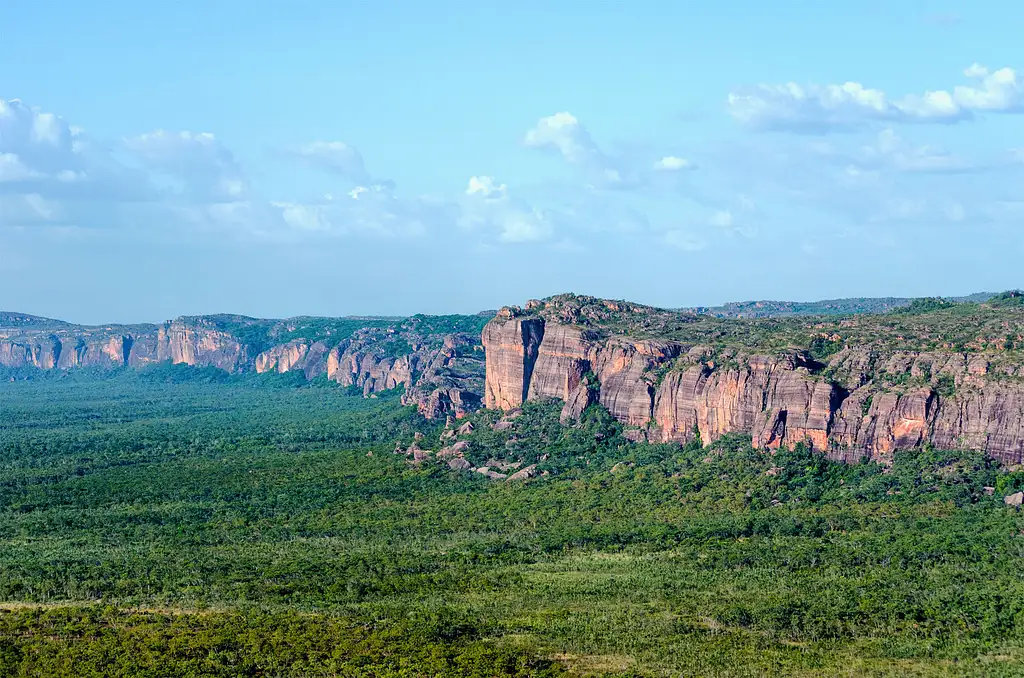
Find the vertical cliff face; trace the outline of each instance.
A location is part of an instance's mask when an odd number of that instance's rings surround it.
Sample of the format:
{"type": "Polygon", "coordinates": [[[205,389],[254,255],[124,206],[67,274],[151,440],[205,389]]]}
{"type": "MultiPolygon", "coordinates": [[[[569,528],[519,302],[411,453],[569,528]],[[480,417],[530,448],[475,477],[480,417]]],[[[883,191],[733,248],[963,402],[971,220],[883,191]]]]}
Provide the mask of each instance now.
{"type": "Polygon", "coordinates": [[[0,365],[7,367],[33,366],[42,369],[51,369],[55,367],[59,358],[61,347],[60,341],[55,337],[44,337],[42,338],[7,339],[0,342],[0,365]]]}
{"type": "Polygon", "coordinates": [[[337,347],[330,352],[326,369],[328,378],[344,386],[355,386],[363,390],[365,395],[388,390],[402,386],[406,387],[411,386],[413,379],[413,364],[417,359],[405,355],[397,357],[391,356],[382,356],[372,351],[349,348],[337,347]]]}
{"type": "Polygon", "coordinates": [[[655,378],[652,371],[678,356],[684,347],[675,343],[652,341],[632,341],[621,338],[613,338],[602,343],[596,350],[592,361],[600,387],[598,399],[616,418],[630,426],[646,426],[654,416],[656,393],[655,378]]]}
{"type": "Polygon", "coordinates": [[[319,341],[313,342],[303,339],[299,339],[275,346],[257,355],[254,366],[257,373],[275,372],[284,373],[296,370],[302,371],[308,379],[312,379],[326,372],[328,368],[328,357],[330,350],[325,342],[319,341]]]}
{"type": "Polygon", "coordinates": [[[211,366],[230,372],[237,372],[247,367],[250,361],[249,350],[245,344],[229,332],[199,323],[178,319],[158,331],[158,346],[166,346],[166,353],[160,357],[169,357],[172,363],[207,367],[211,366]]]}
{"type": "Polygon", "coordinates": [[[0,366],[16,368],[21,367],[33,367],[43,370],[88,367],[111,367],[127,365],[134,342],[134,337],[100,332],[94,332],[78,335],[64,332],[41,336],[0,338],[0,366]]]}
{"type": "Polygon", "coordinates": [[[0,367],[68,370],[85,367],[141,367],[162,362],[202,367],[215,367],[230,373],[302,372],[307,381],[323,375],[343,386],[353,386],[367,396],[404,387],[403,403],[417,406],[426,417],[462,416],[480,406],[484,380],[483,352],[476,332],[448,331],[464,327],[479,328],[482,320],[471,316],[435,318],[424,316],[404,320],[369,318],[299,318],[282,321],[268,321],[231,315],[183,317],[160,325],[83,327],[21,314],[0,314],[0,367]],[[307,331],[312,337],[300,336],[307,331]]]}
{"type": "Polygon", "coordinates": [[[932,353],[896,352],[884,355],[865,350],[842,350],[827,364],[817,364],[801,353],[770,355],[726,353],[724,363],[711,358],[711,349],[667,341],[635,340],[625,337],[597,338],[595,332],[537,317],[516,317],[516,310],[505,310],[484,329],[483,339],[487,352],[485,406],[503,409],[518,407],[527,398],[558,398],[567,402],[563,415],[577,415],[587,404],[580,386],[586,373],[593,373],[600,384],[595,398],[625,425],[638,428],[631,436],[666,442],[687,442],[699,435],[705,445],[732,431],[749,433],[756,447],[773,448],[804,443],[848,462],[866,456],[885,462],[896,451],[929,443],[937,447],[980,449],[1010,465],[1024,462],[1024,383],[991,379],[983,357],[941,351],[932,353]],[[906,373],[928,383],[914,388],[894,389],[881,377],[906,373]]]}
{"type": "Polygon", "coordinates": [[[544,322],[539,319],[519,319],[511,316],[506,308],[498,314],[499,321],[487,324],[482,334],[482,343],[487,356],[484,401],[486,407],[505,409],[517,407],[526,400],[538,357],[538,352],[544,333],[544,322]]]}
{"type": "Polygon", "coordinates": [[[592,373],[601,385],[597,398],[614,416],[631,425],[644,426],[653,416],[655,391],[649,371],[679,355],[682,346],[668,342],[615,340],[601,341],[582,328],[547,322],[540,318],[514,318],[510,310],[504,308],[496,320],[486,326],[483,333],[483,343],[486,353],[485,406],[502,409],[518,407],[529,398],[557,398],[567,402],[572,410],[587,402],[585,376],[592,373]]]}

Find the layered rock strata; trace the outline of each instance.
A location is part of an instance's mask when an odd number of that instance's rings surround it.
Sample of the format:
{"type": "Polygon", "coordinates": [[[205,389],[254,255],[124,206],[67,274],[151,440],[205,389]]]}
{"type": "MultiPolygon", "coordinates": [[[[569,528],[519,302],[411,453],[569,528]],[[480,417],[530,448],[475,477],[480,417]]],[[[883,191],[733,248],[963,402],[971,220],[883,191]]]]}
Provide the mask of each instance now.
{"type": "Polygon", "coordinates": [[[504,309],[485,328],[482,337],[487,356],[485,406],[510,410],[530,399],[553,398],[564,400],[563,420],[577,416],[591,399],[599,402],[628,427],[631,439],[686,443],[698,437],[705,445],[734,431],[750,434],[756,448],[790,447],[802,442],[837,459],[852,461],[865,457],[885,461],[897,450],[930,444],[938,448],[980,450],[1008,465],[1024,463],[1024,386],[1016,375],[992,375],[984,355],[950,352],[892,352],[885,356],[867,349],[848,348],[836,353],[826,365],[818,363],[799,351],[771,355],[722,351],[670,341],[641,340],[618,336],[603,338],[591,330],[535,316],[520,317],[515,309],[504,309]],[[915,386],[894,389],[883,376],[905,374],[915,386]],[[597,379],[590,391],[581,386],[589,373],[597,379]]]}
{"type": "Polygon", "coordinates": [[[368,396],[401,387],[404,391],[403,404],[414,405],[428,418],[451,415],[457,418],[480,407],[484,380],[483,352],[477,336],[463,333],[441,334],[419,331],[416,322],[381,323],[357,329],[341,340],[297,338],[273,344],[273,331],[294,329],[288,321],[262,321],[238,317],[185,317],[157,325],[85,327],[23,316],[43,326],[32,326],[28,321],[0,326],[0,367],[52,369],[139,367],[163,362],[201,367],[214,367],[233,373],[250,371],[283,373],[299,371],[309,380],[322,376],[368,396]],[[269,348],[260,351],[254,346],[269,344],[269,348]]]}

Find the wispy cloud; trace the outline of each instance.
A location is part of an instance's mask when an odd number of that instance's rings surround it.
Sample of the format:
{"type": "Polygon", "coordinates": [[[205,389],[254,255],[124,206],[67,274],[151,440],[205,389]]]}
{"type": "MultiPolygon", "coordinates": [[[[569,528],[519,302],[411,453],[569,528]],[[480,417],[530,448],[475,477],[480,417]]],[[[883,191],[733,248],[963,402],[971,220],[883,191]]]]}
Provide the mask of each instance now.
{"type": "Polygon", "coordinates": [[[1006,67],[992,72],[977,63],[964,70],[964,76],[973,81],[973,85],[906,95],[894,99],[885,92],[856,82],[822,85],[802,85],[792,82],[784,84],[762,84],[734,91],[727,97],[727,109],[735,119],[756,130],[819,134],[836,131],[856,131],[871,123],[935,123],[950,124],[972,119],[976,113],[988,112],[1009,113],[1024,113],[1024,85],[1015,70],[1006,67]]]}
{"type": "Polygon", "coordinates": [[[527,147],[557,152],[569,163],[581,168],[587,181],[595,188],[609,190],[639,190],[650,184],[652,173],[667,173],[696,169],[696,165],[685,158],[669,155],[637,162],[635,158],[608,153],[598,145],[582,122],[569,112],[560,112],[541,118],[524,136],[523,141],[527,147]]]}

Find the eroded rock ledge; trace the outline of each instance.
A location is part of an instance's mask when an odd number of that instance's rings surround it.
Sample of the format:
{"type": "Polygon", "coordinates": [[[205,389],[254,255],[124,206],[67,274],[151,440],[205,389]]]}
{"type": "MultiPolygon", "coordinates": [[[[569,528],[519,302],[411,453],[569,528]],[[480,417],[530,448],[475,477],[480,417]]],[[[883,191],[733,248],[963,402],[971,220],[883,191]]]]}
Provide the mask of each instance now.
{"type": "Polygon", "coordinates": [[[705,445],[730,432],[748,432],[757,447],[771,448],[805,443],[835,459],[851,461],[866,457],[886,462],[895,450],[930,444],[936,447],[979,449],[1011,466],[1024,462],[1024,384],[1011,367],[994,373],[985,354],[949,350],[929,351],[881,350],[875,347],[845,346],[824,362],[815,361],[807,352],[796,350],[767,353],[714,349],[700,344],[618,335],[575,324],[579,313],[549,305],[542,314],[535,311],[546,302],[531,302],[527,309],[505,308],[484,329],[482,339],[486,352],[485,407],[510,410],[530,399],[553,398],[564,400],[563,418],[574,418],[594,399],[628,427],[630,437],[662,442],[688,442],[698,436],[705,445]],[[893,376],[905,377],[903,387],[892,387],[893,376]]]}
{"type": "MultiPolygon", "coordinates": [[[[275,321],[232,316],[187,316],[156,325],[137,325],[88,327],[6,313],[0,326],[0,367],[44,370],[135,368],[164,363],[217,368],[230,373],[302,372],[308,381],[321,376],[369,396],[403,386],[403,403],[416,406],[428,418],[448,416],[460,417],[480,406],[484,367],[483,353],[476,332],[445,331],[443,319],[435,323],[430,317],[388,321],[370,317],[363,328],[359,319],[298,319],[275,321]],[[334,322],[345,327],[344,336],[332,335],[329,329],[334,322]],[[311,338],[275,339],[305,332],[316,335],[311,338]]],[[[473,325],[472,316],[456,317],[456,323],[473,325]]]]}

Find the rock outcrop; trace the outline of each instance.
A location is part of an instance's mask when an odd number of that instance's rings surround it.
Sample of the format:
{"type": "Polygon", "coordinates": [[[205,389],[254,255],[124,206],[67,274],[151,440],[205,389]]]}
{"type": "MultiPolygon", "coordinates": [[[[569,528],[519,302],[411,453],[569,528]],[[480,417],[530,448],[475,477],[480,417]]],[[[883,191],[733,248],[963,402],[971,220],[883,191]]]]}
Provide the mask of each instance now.
{"type": "Polygon", "coordinates": [[[532,373],[538,357],[538,350],[543,338],[544,322],[539,319],[522,320],[512,317],[508,309],[502,309],[498,316],[498,322],[487,323],[482,334],[482,341],[486,354],[486,371],[484,403],[487,408],[511,409],[519,406],[527,399],[532,380],[532,373]]]}
{"type": "Polygon", "coordinates": [[[303,339],[299,339],[275,346],[259,354],[255,360],[255,369],[258,374],[273,371],[284,373],[296,370],[302,371],[308,379],[312,379],[327,371],[329,349],[326,343],[319,341],[313,342],[303,339]]]}
{"type": "Polygon", "coordinates": [[[358,327],[358,319],[339,319],[342,335],[329,336],[332,319],[261,320],[239,316],[188,316],[156,325],[86,327],[19,314],[0,314],[0,368],[54,369],[140,367],[162,363],[218,368],[230,373],[302,372],[308,381],[322,376],[368,396],[399,388],[404,389],[402,403],[416,406],[427,418],[450,416],[459,418],[481,406],[484,380],[483,350],[475,333],[437,331],[428,316],[400,320],[366,319],[365,327],[358,327]],[[310,326],[310,336],[291,338],[310,326]]]}
{"type": "Polygon", "coordinates": [[[247,346],[233,335],[200,318],[187,319],[182,318],[159,325],[143,325],[100,327],[81,327],[64,324],[49,331],[18,331],[11,328],[0,328],[0,365],[11,368],[32,367],[43,370],[91,367],[107,368],[125,366],[137,367],[158,362],[167,362],[197,366],[213,366],[231,372],[244,370],[251,360],[247,346]]]}
{"type": "Polygon", "coordinates": [[[598,383],[593,397],[636,433],[634,439],[686,443],[698,437],[705,445],[733,431],[748,433],[758,448],[790,447],[802,442],[839,460],[854,461],[865,456],[886,462],[896,450],[928,444],[941,448],[981,450],[1007,464],[1024,463],[1024,382],[991,374],[984,356],[952,351],[921,352],[897,351],[884,354],[867,349],[844,348],[823,365],[798,351],[765,354],[715,351],[708,347],[668,341],[601,335],[593,330],[506,308],[484,328],[483,342],[487,352],[485,406],[509,411],[528,399],[555,398],[565,401],[564,419],[576,417],[590,400],[581,389],[585,374],[593,373],[598,383]],[[916,386],[892,387],[892,380],[903,375],[916,386]]]}

